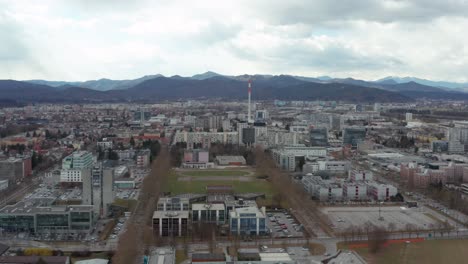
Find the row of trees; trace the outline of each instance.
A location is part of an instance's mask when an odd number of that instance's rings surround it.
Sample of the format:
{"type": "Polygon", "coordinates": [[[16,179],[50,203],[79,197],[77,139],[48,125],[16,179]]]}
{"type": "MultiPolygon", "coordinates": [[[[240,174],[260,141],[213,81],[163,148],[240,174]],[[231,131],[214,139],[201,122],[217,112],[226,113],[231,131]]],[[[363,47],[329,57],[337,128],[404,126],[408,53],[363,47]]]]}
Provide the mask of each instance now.
{"type": "Polygon", "coordinates": [[[166,184],[171,167],[171,163],[168,149],[163,147],[152,163],[151,167],[151,171],[149,175],[145,177],[136,208],[132,214],[126,230],[119,239],[118,249],[112,259],[112,263],[121,264],[128,264],[137,263],[139,256],[148,251],[153,246],[160,242],[157,236],[154,236],[152,228],[152,215],[156,208],[157,200],[163,193],[163,188],[166,184]]]}
{"type": "Polygon", "coordinates": [[[268,176],[268,179],[273,185],[277,194],[274,197],[275,203],[279,204],[284,208],[291,208],[295,213],[298,218],[303,224],[309,235],[315,235],[316,229],[320,229],[325,232],[329,232],[329,219],[318,209],[317,205],[300,185],[296,184],[289,176],[284,174],[276,165],[272,157],[261,148],[257,147],[254,152],[256,168],[258,174],[268,176]]]}
{"type": "Polygon", "coordinates": [[[25,132],[37,130],[40,126],[38,125],[20,125],[8,124],[7,126],[0,128],[0,138],[4,138],[8,136],[14,135],[25,132]]]}

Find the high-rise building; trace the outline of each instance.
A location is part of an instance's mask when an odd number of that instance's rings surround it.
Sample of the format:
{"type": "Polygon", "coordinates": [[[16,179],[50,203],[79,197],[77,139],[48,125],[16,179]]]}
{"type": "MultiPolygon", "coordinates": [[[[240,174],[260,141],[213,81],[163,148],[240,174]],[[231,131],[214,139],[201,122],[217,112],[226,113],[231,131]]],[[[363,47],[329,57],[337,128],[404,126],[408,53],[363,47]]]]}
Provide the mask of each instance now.
{"type": "Polygon", "coordinates": [[[406,122],[412,122],[413,118],[413,114],[411,113],[407,113],[406,112],[405,117],[406,122]]]}
{"type": "Polygon", "coordinates": [[[114,170],[111,168],[104,168],[103,171],[102,183],[101,187],[102,197],[102,213],[103,217],[108,215],[109,205],[113,203],[115,198],[114,183],[114,170]]]}
{"type": "Polygon", "coordinates": [[[243,143],[247,145],[250,145],[255,143],[255,128],[243,128],[242,131],[242,135],[243,143]]]}
{"type": "Polygon", "coordinates": [[[239,144],[243,144],[243,129],[248,127],[248,124],[245,122],[238,122],[237,125],[237,129],[239,137],[239,141],[238,139],[239,144]]]}
{"type": "Polygon", "coordinates": [[[362,128],[348,127],[343,130],[343,144],[350,144],[353,148],[357,147],[357,144],[364,141],[366,136],[366,129],[362,128]]]}
{"type": "Polygon", "coordinates": [[[78,183],[82,183],[82,172],[84,169],[88,169],[92,168],[93,164],[93,156],[90,152],[84,151],[76,151],[70,155],[66,157],[62,160],[62,169],[60,175],[60,182],[78,183]]]}
{"type": "Polygon", "coordinates": [[[454,127],[449,128],[449,132],[448,135],[449,141],[458,141],[462,144],[468,144],[468,121],[454,121],[454,127]]]}
{"type": "Polygon", "coordinates": [[[310,145],[313,146],[328,146],[328,132],[327,128],[314,128],[310,130],[310,145]]]}
{"type": "Polygon", "coordinates": [[[14,158],[12,157],[4,160],[0,160],[0,179],[7,179],[11,181],[11,182],[15,182],[24,178],[32,175],[32,168],[31,159],[28,155],[28,157],[14,158]]]}
{"type": "Polygon", "coordinates": [[[88,168],[92,167],[93,163],[93,157],[91,153],[92,152],[84,151],[75,151],[70,155],[66,157],[62,160],[62,169],[79,169],[88,168]]]}
{"type": "Polygon", "coordinates": [[[268,111],[264,109],[260,110],[256,110],[255,113],[255,121],[263,121],[269,118],[268,113],[268,111]]]}
{"type": "Polygon", "coordinates": [[[82,185],[82,204],[85,205],[92,205],[94,204],[93,195],[93,179],[92,170],[91,168],[81,169],[82,185]]]}

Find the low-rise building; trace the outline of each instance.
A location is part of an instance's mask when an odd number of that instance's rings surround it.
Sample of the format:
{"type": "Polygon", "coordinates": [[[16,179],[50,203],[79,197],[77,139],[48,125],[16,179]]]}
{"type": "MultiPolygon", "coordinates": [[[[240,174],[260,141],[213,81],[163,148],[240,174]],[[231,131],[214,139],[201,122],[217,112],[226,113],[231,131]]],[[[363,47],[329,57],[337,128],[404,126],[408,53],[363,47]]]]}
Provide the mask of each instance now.
{"type": "Polygon", "coordinates": [[[244,157],[242,156],[217,156],[215,161],[217,165],[226,166],[241,166],[246,165],[246,161],[244,157]]]}
{"type": "Polygon", "coordinates": [[[382,184],[375,182],[370,182],[368,183],[367,184],[367,188],[368,196],[372,197],[374,200],[383,201],[391,199],[389,198],[393,196],[394,196],[398,193],[397,188],[392,185],[386,184],[382,184]]]}
{"type": "Polygon", "coordinates": [[[186,236],[188,233],[189,211],[154,211],[152,219],[152,225],[154,234],[163,237],[177,237],[186,236]]]}
{"type": "Polygon", "coordinates": [[[219,203],[215,204],[210,204],[204,203],[202,204],[192,204],[192,222],[197,223],[207,223],[220,224],[224,224],[226,219],[226,209],[224,204],[219,203]]]}
{"type": "Polygon", "coordinates": [[[241,235],[263,235],[267,233],[266,214],[264,206],[260,210],[256,207],[246,207],[242,208],[236,208],[229,213],[229,224],[231,233],[241,235]]]}
{"type": "Polygon", "coordinates": [[[188,198],[170,197],[160,197],[157,204],[157,210],[160,211],[186,211],[190,210],[190,201],[188,198]]]}
{"type": "Polygon", "coordinates": [[[367,194],[367,185],[364,183],[347,182],[343,184],[343,193],[344,199],[355,201],[366,200],[368,199],[367,194]]]}
{"type": "Polygon", "coordinates": [[[307,147],[303,145],[299,145],[295,146],[290,146],[274,149],[272,150],[272,154],[274,159],[276,163],[281,169],[289,171],[295,171],[298,167],[300,159],[304,160],[310,157],[326,157],[327,153],[326,148],[322,147],[307,147]]]}
{"type": "Polygon", "coordinates": [[[7,232],[54,233],[87,232],[91,231],[94,225],[95,220],[94,217],[93,206],[84,205],[62,206],[54,206],[52,205],[42,206],[42,204],[34,204],[28,201],[29,202],[20,202],[14,205],[8,205],[1,209],[0,210],[0,228],[7,232]]]}
{"type": "Polygon", "coordinates": [[[357,181],[372,181],[373,179],[373,173],[370,171],[369,171],[354,170],[350,171],[348,178],[349,180],[354,182],[357,181]]]}

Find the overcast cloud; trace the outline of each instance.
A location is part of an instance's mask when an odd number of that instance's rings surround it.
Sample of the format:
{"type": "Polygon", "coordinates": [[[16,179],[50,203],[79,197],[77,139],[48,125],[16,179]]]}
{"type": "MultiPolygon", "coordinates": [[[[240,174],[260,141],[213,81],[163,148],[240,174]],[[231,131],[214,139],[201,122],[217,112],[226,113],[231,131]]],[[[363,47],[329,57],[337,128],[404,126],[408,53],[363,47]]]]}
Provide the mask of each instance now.
{"type": "Polygon", "coordinates": [[[435,80],[468,81],[468,2],[464,0],[374,0],[333,0],[323,1],[301,0],[256,0],[190,1],[164,0],[158,1],[94,0],[43,0],[39,1],[17,0],[0,0],[0,79],[40,79],[77,81],[102,78],[125,79],[160,73],[168,76],[177,74],[187,76],[210,70],[225,74],[289,74],[312,76],[329,75],[335,77],[351,77],[370,80],[392,75],[420,77],[435,80]]]}

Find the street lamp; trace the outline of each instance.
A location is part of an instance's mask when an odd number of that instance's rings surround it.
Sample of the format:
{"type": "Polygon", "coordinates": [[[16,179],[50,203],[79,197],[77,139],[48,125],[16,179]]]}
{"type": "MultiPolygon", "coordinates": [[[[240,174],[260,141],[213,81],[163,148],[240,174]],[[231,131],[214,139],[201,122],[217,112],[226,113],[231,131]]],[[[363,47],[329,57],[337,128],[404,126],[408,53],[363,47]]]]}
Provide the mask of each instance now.
{"type": "Polygon", "coordinates": [[[381,215],[381,206],[383,202],[379,202],[379,216],[378,220],[383,221],[384,219],[381,215]]]}

